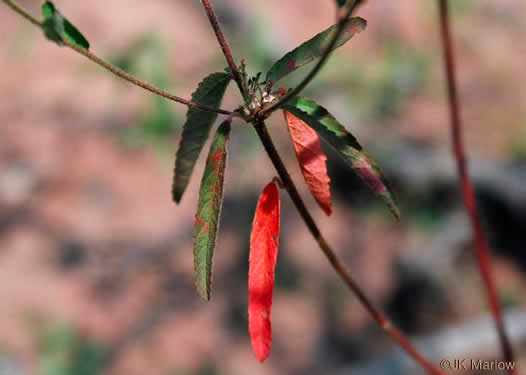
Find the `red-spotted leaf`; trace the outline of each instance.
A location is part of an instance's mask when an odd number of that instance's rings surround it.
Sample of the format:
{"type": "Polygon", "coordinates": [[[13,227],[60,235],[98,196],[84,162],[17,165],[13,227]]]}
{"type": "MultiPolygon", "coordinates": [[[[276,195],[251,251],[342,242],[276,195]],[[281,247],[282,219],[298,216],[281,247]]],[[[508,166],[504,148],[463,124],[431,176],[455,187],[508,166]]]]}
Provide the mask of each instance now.
{"type": "Polygon", "coordinates": [[[288,126],[289,131],[303,175],[306,182],[314,197],[320,206],[329,217],[332,212],[331,204],[330,179],[327,172],[326,162],[327,158],[322,150],[319,138],[317,134],[310,126],[290,112],[284,111],[285,118],[288,126]]]}
{"type": "Polygon", "coordinates": [[[365,152],[354,136],[347,131],[326,109],[320,106],[312,100],[301,97],[295,97],[283,106],[283,109],[293,114],[305,122],[310,126],[326,141],[332,146],[349,166],[364,180],[371,190],[379,196],[388,206],[396,218],[399,218],[399,211],[393,195],[389,189],[387,182],[381,170],[373,160],[365,152]]]}
{"type": "MultiPolygon", "coordinates": [[[[176,158],[172,191],[173,200],[177,203],[179,203],[188,184],[194,167],[201,151],[208,137],[213,124],[217,117],[216,113],[205,111],[191,107],[188,109],[186,121],[183,127],[183,132],[176,158]]],[[[192,96],[192,102],[201,104],[216,108],[220,106],[223,96],[231,78],[227,73],[213,73],[205,78],[199,85],[197,89],[192,96]]]]}
{"type": "MultiPolygon", "coordinates": [[[[334,25],[327,29],[288,53],[274,64],[267,73],[266,80],[268,82],[275,83],[293,71],[305,65],[322,56],[325,51],[328,47],[337,29],[338,25],[334,25]]],[[[364,30],[367,22],[363,19],[359,17],[349,18],[345,27],[345,31],[337,42],[334,48],[338,48],[344,44],[356,34],[364,30]]]]}
{"type": "Polygon", "coordinates": [[[197,213],[195,217],[193,238],[194,240],[194,254],[195,280],[198,293],[205,299],[210,300],[212,258],[214,250],[216,235],[219,225],[219,220],[223,197],[223,191],[224,173],[227,157],[227,151],[226,147],[230,131],[230,121],[224,121],[218,129],[211,146],[201,184],[197,213]]]}
{"type": "Polygon", "coordinates": [[[271,311],[274,281],[274,274],[278,250],[280,219],[280,211],[279,192],[275,183],[271,182],[266,186],[259,199],[253,223],[250,241],[249,272],[248,286],[249,294],[249,306],[248,310],[249,324],[249,331],[253,350],[259,361],[263,362],[269,356],[272,338],[271,325],[271,311]]]}

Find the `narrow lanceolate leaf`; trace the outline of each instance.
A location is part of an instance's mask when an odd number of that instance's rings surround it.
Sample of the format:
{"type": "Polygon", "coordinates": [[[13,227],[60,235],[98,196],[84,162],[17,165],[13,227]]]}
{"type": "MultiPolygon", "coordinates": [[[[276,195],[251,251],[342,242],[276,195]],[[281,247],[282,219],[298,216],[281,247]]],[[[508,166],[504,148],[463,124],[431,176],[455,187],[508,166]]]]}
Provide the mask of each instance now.
{"type": "Polygon", "coordinates": [[[389,207],[396,218],[399,218],[399,211],[393,195],[389,189],[385,178],[381,170],[373,160],[365,152],[354,136],[347,131],[326,109],[320,106],[313,101],[302,97],[296,97],[283,106],[283,109],[293,114],[308,124],[324,139],[336,150],[343,159],[366,183],[378,196],[380,196],[389,207]]]}
{"type": "Polygon", "coordinates": [[[230,132],[230,121],[225,121],[218,129],[210,149],[206,165],[201,184],[197,213],[194,222],[194,231],[193,235],[194,243],[194,255],[195,277],[196,285],[198,292],[204,299],[209,300],[210,296],[212,259],[214,250],[216,235],[218,228],[221,208],[223,197],[223,190],[224,172],[226,164],[227,154],[226,146],[230,132]]]}
{"type": "Polygon", "coordinates": [[[63,45],[62,37],[63,38],[80,48],[89,49],[89,43],[76,27],[58,11],[52,2],[46,1],[42,6],[42,12],[44,19],[42,26],[45,36],[50,40],[61,46],[63,45]]]}
{"type": "MultiPolygon", "coordinates": [[[[266,81],[274,83],[278,81],[295,70],[305,65],[322,56],[328,47],[337,29],[337,24],[322,32],[285,55],[273,65],[267,74],[266,81]]],[[[336,49],[344,44],[356,34],[364,30],[366,26],[366,21],[359,17],[348,19],[344,32],[337,42],[335,46],[336,49]]]]}
{"type": "MultiPolygon", "coordinates": [[[[194,108],[188,108],[186,121],[183,127],[183,132],[176,158],[172,191],[173,200],[177,203],[179,203],[188,184],[195,164],[204,145],[209,135],[212,126],[217,117],[216,113],[201,110],[194,108]]],[[[230,80],[230,76],[225,73],[213,73],[204,79],[199,85],[197,89],[192,96],[192,102],[198,103],[216,108],[220,106],[224,94],[230,80]]]]}
{"type": "Polygon", "coordinates": [[[342,8],[348,5],[353,5],[358,2],[365,3],[366,0],[336,0],[336,3],[339,8],[342,8]]]}
{"type": "Polygon", "coordinates": [[[266,186],[259,199],[253,223],[250,241],[249,270],[248,288],[249,292],[249,306],[248,310],[249,324],[249,331],[253,350],[259,361],[263,362],[269,356],[272,339],[271,324],[271,311],[274,281],[274,274],[278,250],[280,219],[280,211],[279,192],[276,183],[272,182],[266,186]]]}
{"type": "Polygon", "coordinates": [[[327,158],[321,148],[320,141],[317,133],[302,120],[297,117],[290,112],[284,111],[285,117],[298,160],[305,180],[314,197],[320,206],[329,217],[332,213],[331,204],[330,181],[327,171],[326,162],[327,158]]]}

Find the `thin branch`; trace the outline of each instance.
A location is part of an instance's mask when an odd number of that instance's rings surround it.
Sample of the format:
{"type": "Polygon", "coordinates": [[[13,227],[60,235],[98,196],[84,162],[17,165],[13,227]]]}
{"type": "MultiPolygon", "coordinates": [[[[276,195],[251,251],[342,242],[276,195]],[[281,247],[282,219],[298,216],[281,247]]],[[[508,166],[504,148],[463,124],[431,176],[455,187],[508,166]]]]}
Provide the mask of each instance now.
{"type": "MultiPolygon", "coordinates": [[[[455,60],[449,22],[448,0],[438,0],[440,12],[440,28],[444,54],[444,59],[448,90],[448,96],[454,156],[455,156],[464,202],[471,222],[476,248],[476,254],[490,305],[498,333],[505,361],[510,363],[514,361],[514,355],[505,327],[492,273],[488,244],[482,229],[474,192],[468,170],[462,135],[462,125],[456,80],[455,60]]],[[[510,369],[509,373],[514,374],[516,369],[510,369]]]]}
{"type": "Polygon", "coordinates": [[[39,27],[42,27],[42,23],[31,15],[24,9],[17,4],[10,0],[3,0],[6,4],[16,12],[28,20],[35,25],[39,27]]]}
{"type": "Polygon", "coordinates": [[[241,116],[237,113],[196,103],[190,101],[171,94],[165,91],[155,87],[144,81],[138,79],[121,70],[115,66],[105,61],[88,50],[77,46],[62,38],[63,43],[77,52],[116,75],[130,82],[135,85],[140,87],[155,94],[179,103],[186,105],[186,106],[220,114],[239,117],[237,116],[241,116]]]}
{"type": "Polygon", "coordinates": [[[243,79],[236,65],[229,47],[228,43],[227,43],[216,16],[214,11],[211,5],[210,0],[201,0],[207,14],[208,18],[215,33],[221,48],[229,66],[231,70],[235,80],[245,101],[249,98],[248,93],[246,93],[243,83],[243,79]]]}
{"type": "Polygon", "coordinates": [[[423,356],[408,340],[405,335],[394,326],[388,319],[373,303],[365,294],[348,272],[342,262],[328,244],[319,229],[298,192],[296,187],[290,176],[277,151],[268,132],[264,122],[261,121],[254,124],[255,129],[281,180],[297,209],[312,235],[327,258],[333,268],[346,284],[349,290],[353,293],[368,312],[385,332],[393,338],[400,346],[405,351],[430,374],[437,375],[444,375],[441,371],[423,356]]]}
{"type": "MultiPolygon", "coordinates": [[[[77,46],[73,44],[66,39],[61,37],[63,44],[67,46],[86,57],[97,64],[123,79],[131,83],[155,94],[184,105],[202,110],[230,116],[240,117],[241,116],[237,113],[200,104],[178,97],[156,87],[144,81],[138,79],[114,66],[86,49],[77,46]]],[[[2,0],[16,12],[21,15],[35,25],[42,28],[42,22],[30,15],[27,11],[11,0],[2,0]]]]}
{"type": "Polygon", "coordinates": [[[312,80],[319,72],[330,56],[334,49],[338,40],[344,31],[346,23],[358,6],[363,3],[364,0],[357,0],[350,6],[349,6],[344,16],[340,18],[336,32],[324,53],[315,66],[303,80],[292,90],[275,103],[267,107],[263,112],[265,116],[278,109],[300,93],[312,80]]]}

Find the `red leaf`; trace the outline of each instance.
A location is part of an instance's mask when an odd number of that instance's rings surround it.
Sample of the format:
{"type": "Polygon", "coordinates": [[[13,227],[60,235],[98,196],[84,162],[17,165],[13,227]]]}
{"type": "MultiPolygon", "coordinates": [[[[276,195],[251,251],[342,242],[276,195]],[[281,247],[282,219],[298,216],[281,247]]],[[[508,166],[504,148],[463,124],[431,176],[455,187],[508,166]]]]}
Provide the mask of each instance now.
{"type": "Polygon", "coordinates": [[[274,272],[277,258],[279,237],[280,213],[279,191],[275,183],[271,182],[266,186],[259,199],[253,223],[250,241],[249,272],[248,286],[249,292],[249,304],[248,311],[251,342],[256,357],[262,362],[267,358],[270,352],[272,337],[270,316],[271,311],[274,281],[274,272]]]}
{"type": "Polygon", "coordinates": [[[303,175],[306,182],[314,197],[320,206],[329,217],[332,212],[330,186],[330,179],[327,172],[326,163],[327,157],[322,151],[319,138],[316,132],[303,121],[289,112],[284,111],[290,134],[303,175]]]}

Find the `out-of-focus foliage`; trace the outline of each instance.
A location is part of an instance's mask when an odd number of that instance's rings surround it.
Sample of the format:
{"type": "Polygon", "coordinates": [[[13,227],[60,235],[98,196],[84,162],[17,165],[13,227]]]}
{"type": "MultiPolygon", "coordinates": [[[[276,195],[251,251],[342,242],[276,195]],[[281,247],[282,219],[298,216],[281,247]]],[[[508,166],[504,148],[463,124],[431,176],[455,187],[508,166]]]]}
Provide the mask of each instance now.
{"type": "MultiPolygon", "coordinates": [[[[170,146],[174,136],[181,126],[181,122],[174,108],[174,104],[162,97],[152,95],[147,106],[141,115],[140,113],[138,122],[127,127],[123,135],[124,144],[131,147],[150,145],[162,149],[170,146]]],[[[121,69],[145,80],[162,89],[166,90],[172,88],[172,81],[169,77],[166,61],[166,48],[160,38],[153,34],[149,34],[134,41],[125,49],[110,58],[111,62],[121,69]]]]}
{"type": "Polygon", "coordinates": [[[352,104],[353,110],[365,117],[375,116],[386,117],[396,114],[407,101],[425,87],[429,73],[429,64],[427,56],[417,50],[410,49],[393,40],[388,42],[380,52],[380,56],[363,56],[353,59],[346,56],[334,55],[327,72],[320,73],[320,80],[314,82],[306,92],[311,96],[319,95],[328,92],[330,87],[333,94],[343,95],[345,100],[352,104]]]}
{"type": "Polygon", "coordinates": [[[71,328],[65,325],[58,325],[48,328],[41,338],[40,346],[41,350],[40,367],[40,373],[43,375],[97,375],[101,374],[104,351],[101,345],[75,331],[71,328]]]}

